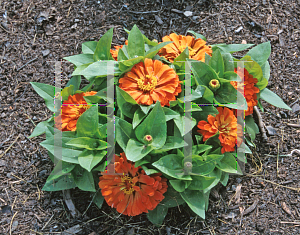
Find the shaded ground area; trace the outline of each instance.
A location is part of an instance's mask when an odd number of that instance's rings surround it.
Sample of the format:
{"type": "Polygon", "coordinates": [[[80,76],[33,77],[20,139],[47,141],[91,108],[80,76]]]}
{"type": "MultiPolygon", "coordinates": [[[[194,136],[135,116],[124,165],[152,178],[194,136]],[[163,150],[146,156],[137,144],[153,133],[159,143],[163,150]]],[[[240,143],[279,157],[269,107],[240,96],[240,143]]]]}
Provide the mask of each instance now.
{"type": "MultiPolygon", "coordinates": [[[[300,64],[299,60],[300,34],[300,1],[292,0],[261,0],[233,1],[199,0],[191,1],[177,0],[91,1],[0,1],[0,177],[0,234],[55,234],[67,230],[64,234],[300,234],[300,153],[294,149],[300,149],[300,125],[299,121],[300,109],[300,64]],[[97,40],[111,27],[115,27],[114,46],[125,42],[126,36],[124,27],[130,29],[135,23],[151,39],[161,40],[162,36],[175,32],[185,34],[187,30],[193,30],[206,36],[208,44],[223,43],[241,43],[243,39],[248,43],[256,44],[271,40],[272,54],[270,59],[271,75],[268,88],[275,92],[289,105],[293,107],[293,111],[281,110],[266,104],[263,120],[268,128],[268,143],[263,143],[259,135],[252,155],[247,156],[246,176],[231,177],[227,187],[218,187],[218,193],[210,197],[210,205],[205,222],[184,207],[170,209],[162,227],[158,228],[149,223],[145,214],[132,218],[117,214],[115,210],[105,205],[100,210],[94,205],[90,205],[92,198],[78,190],[71,191],[76,206],[83,216],[74,219],[66,208],[61,192],[42,192],[41,189],[53,167],[45,150],[38,145],[44,138],[27,139],[36,124],[49,118],[51,114],[46,108],[43,100],[34,92],[29,83],[33,81],[54,85],[54,62],[66,56],[80,53],[82,41],[97,40]],[[184,16],[186,11],[192,11],[192,16],[184,16]]],[[[72,71],[71,64],[63,62],[63,80],[68,80],[72,71]]]]}

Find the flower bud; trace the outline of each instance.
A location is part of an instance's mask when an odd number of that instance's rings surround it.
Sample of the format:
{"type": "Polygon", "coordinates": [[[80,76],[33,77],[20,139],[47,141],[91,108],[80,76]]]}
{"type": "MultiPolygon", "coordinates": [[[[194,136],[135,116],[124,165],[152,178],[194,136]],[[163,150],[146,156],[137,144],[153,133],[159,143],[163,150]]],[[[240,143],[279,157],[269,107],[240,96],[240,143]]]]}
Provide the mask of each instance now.
{"type": "Polygon", "coordinates": [[[209,87],[214,91],[215,91],[220,88],[220,82],[216,79],[212,79],[209,83],[209,87]]]}
{"type": "Polygon", "coordinates": [[[151,143],[153,139],[151,135],[145,135],[144,137],[144,141],[148,142],[146,143],[151,143]]]}

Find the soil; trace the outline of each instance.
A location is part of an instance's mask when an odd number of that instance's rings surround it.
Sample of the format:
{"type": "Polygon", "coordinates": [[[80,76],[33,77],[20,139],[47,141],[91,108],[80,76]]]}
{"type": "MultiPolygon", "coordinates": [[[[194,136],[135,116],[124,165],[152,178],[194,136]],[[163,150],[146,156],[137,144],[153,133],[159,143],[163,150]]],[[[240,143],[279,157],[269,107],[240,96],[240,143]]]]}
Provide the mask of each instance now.
{"type": "MultiPolygon", "coordinates": [[[[167,0],[97,1],[85,0],[37,1],[0,1],[0,165],[0,234],[300,234],[300,128],[299,124],[300,106],[300,63],[299,58],[300,40],[300,0],[230,0],[226,1],[208,0],[167,0]],[[36,124],[49,118],[51,114],[47,109],[42,98],[35,93],[29,82],[39,82],[54,85],[54,62],[68,56],[81,53],[81,42],[98,39],[111,27],[115,27],[113,45],[123,44],[127,37],[123,27],[130,29],[136,23],[146,36],[160,41],[163,36],[174,32],[184,34],[189,30],[193,30],[206,36],[208,44],[223,43],[259,43],[270,41],[272,46],[272,53],[270,58],[271,72],[268,88],[280,96],[294,111],[281,110],[263,102],[266,111],[262,115],[264,123],[268,128],[268,143],[263,143],[259,134],[252,155],[247,156],[246,172],[245,176],[231,176],[227,187],[220,187],[211,198],[205,221],[196,216],[185,206],[170,209],[162,227],[156,227],[149,222],[145,214],[132,218],[121,215],[105,204],[101,210],[91,203],[92,197],[75,189],[71,191],[72,198],[79,212],[84,215],[74,218],[67,209],[61,192],[46,192],[40,191],[53,167],[45,149],[38,145],[43,140],[44,136],[28,139],[36,124]],[[192,12],[192,16],[184,16],[186,11],[192,12]]],[[[64,83],[70,78],[73,68],[70,63],[63,62],[62,74],[64,83]]]]}

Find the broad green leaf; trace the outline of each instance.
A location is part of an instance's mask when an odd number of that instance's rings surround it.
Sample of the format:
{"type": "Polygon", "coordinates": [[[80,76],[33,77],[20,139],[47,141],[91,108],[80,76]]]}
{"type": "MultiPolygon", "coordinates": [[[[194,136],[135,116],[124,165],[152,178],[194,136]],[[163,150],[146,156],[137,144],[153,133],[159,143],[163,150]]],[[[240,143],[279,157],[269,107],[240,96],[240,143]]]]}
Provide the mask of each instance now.
{"type": "Polygon", "coordinates": [[[151,111],[150,113],[136,129],[135,132],[137,139],[141,142],[143,142],[143,138],[147,135],[151,135],[153,139],[151,145],[156,148],[160,148],[161,147],[165,144],[166,140],[166,134],[167,128],[165,115],[163,110],[159,101],[157,101],[154,107],[151,111]]]}
{"type": "Polygon", "coordinates": [[[66,57],[62,58],[70,62],[76,66],[77,67],[81,65],[90,63],[94,62],[93,55],[94,54],[77,54],[79,55],[68,56],[70,57],[66,57]]]}
{"type": "Polygon", "coordinates": [[[235,157],[231,154],[233,153],[225,152],[224,154],[224,158],[221,159],[216,166],[218,168],[224,172],[231,173],[239,174],[238,173],[237,168],[238,164],[235,157]]]}
{"type": "Polygon", "coordinates": [[[93,176],[92,172],[88,172],[87,170],[83,168],[79,165],[75,165],[77,166],[73,169],[72,173],[74,180],[75,183],[78,188],[84,191],[87,191],[96,192],[95,187],[93,176]]]}
{"type": "Polygon", "coordinates": [[[153,146],[150,145],[146,146],[138,141],[133,139],[129,139],[125,151],[126,156],[128,160],[135,162],[143,158],[144,157],[154,149],[153,146]]]}
{"type": "Polygon", "coordinates": [[[218,74],[218,77],[223,78],[224,70],[224,64],[222,56],[220,50],[217,49],[217,50],[212,53],[212,56],[209,62],[209,66],[218,74]]]}
{"type": "Polygon", "coordinates": [[[145,171],[146,175],[150,175],[153,174],[158,173],[160,172],[155,169],[150,169],[148,168],[144,165],[141,166],[144,171],[145,171]]]}
{"type": "Polygon", "coordinates": [[[125,55],[124,50],[120,49],[119,48],[118,54],[117,61],[123,61],[128,60],[128,57],[125,55]]]}
{"type": "Polygon", "coordinates": [[[90,41],[82,43],[82,53],[87,54],[94,54],[95,51],[97,46],[97,41],[90,41]]]}
{"type": "Polygon", "coordinates": [[[218,103],[222,104],[226,104],[235,103],[237,102],[237,90],[228,82],[226,83],[221,83],[221,86],[217,91],[215,95],[215,99],[218,103]]]}
{"type": "Polygon", "coordinates": [[[34,89],[45,101],[45,103],[47,107],[51,112],[55,112],[54,105],[54,99],[55,87],[47,84],[40,83],[34,82],[30,82],[30,83],[34,89]]]}
{"type": "Polygon", "coordinates": [[[68,82],[66,85],[66,87],[73,85],[74,89],[74,92],[78,90],[79,90],[79,89],[81,82],[81,76],[73,76],[68,82]]]}
{"type": "Polygon", "coordinates": [[[159,226],[162,224],[164,219],[167,214],[168,210],[168,208],[160,204],[159,203],[155,209],[151,210],[147,213],[147,217],[154,225],[159,226]]]}
{"type": "Polygon", "coordinates": [[[286,105],[280,97],[267,88],[264,88],[260,93],[260,98],[273,105],[277,107],[289,110],[293,110],[288,106],[286,105]]]}
{"type": "Polygon", "coordinates": [[[192,166],[192,171],[193,175],[196,175],[201,176],[206,175],[213,171],[217,162],[223,158],[223,155],[213,154],[206,156],[193,155],[192,166]]]}
{"type": "Polygon", "coordinates": [[[119,62],[119,66],[121,71],[127,70],[129,68],[143,60],[144,58],[143,56],[140,56],[133,58],[119,62]],[[123,64],[123,68],[122,66],[123,64]]]}
{"type": "Polygon", "coordinates": [[[187,142],[186,144],[183,138],[181,138],[173,136],[167,136],[167,137],[166,141],[164,145],[161,149],[166,150],[170,150],[185,147],[183,146],[187,146],[187,142]]]}
{"type": "Polygon", "coordinates": [[[221,184],[226,187],[227,184],[229,179],[229,173],[225,172],[222,172],[222,175],[220,181],[221,184]]]}
{"type": "Polygon", "coordinates": [[[212,148],[212,146],[208,145],[201,144],[197,145],[193,145],[192,148],[193,155],[199,155],[199,154],[204,152],[212,148]]]}
{"type": "Polygon", "coordinates": [[[161,158],[157,161],[151,164],[155,167],[161,171],[161,172],[170,176],[177,179],[189,180],[193,179],[188,175],[185,175],[183,169],[182,158],[175,154],[170,154],[161,158]]]}
{"type": "Polygon", "coordinates": [[[98,189],[96,193],[93,195],[93,198],[92,203],[93,201],[100,210],[102,207],[102,205],[104,201],[104,197],[102,196],[101,189],[98,189]]]}
{"type": "Polygon", "coordinates": [[[209,187],[214,181],[216,177],[200,176],[192,176],[193,180],[192,180],[190,185],[188,187],[189,190],[203,190],[209,187]]]}
{"type": "Polygon", "coordinates": [[[160,49],[167,45],[174,42],[170,41],[167,41],[169,42],[163,42],[153,47],[149,50],[147,52],[145,55],[145,58],[151,58],[151,59],[158,53],[160,49]]]}
{"type": "MultiPolygon", "coordinates": [[[[167,192],[164,195],[165,198],[164,198],[160,204],[165,206],[169,208],[176,207],[177,207],[185,202],[180,195],[174,188],[169,185],[167,192]]],[[[188,182],[190,181],[185,181],[188,182]]]]}
{"type": "Polygon", "coordinates": [[[181,67],[184,65],[185,65],[186,58],[187,60],[189,57],[189,50],[187,46],[184,51],[177,57],[174,60],[173,64],[178,66],[181,67]]]}
{"type": "Polygon", "coordinates": [[[206,194],[208,192],[219,183],[220,180],[222,175],[222,171],[217,168],[216,168],[206,176],[213,177],[215,177],[215,179],[213,183],[207,188],[202,191],[206,194]]]}
{"type": "Polygon", "coordinates": [[[214,44],[216,45],[211,45],[213,50],[215,50],[219,48],[222,52],[227,53],[231,53],[239,51],[242,51],[254,45],[255,44],[214,44]]]}
{"type": "Polygon", "coordinates": [[[129,58],[134,58],[138,56],[144,56],[145,52],[145,48],[143,35],[140,31],[136,25],[134,25],[129,34],[128,39],[128,50],[129,58]]]}
{"type": "Polygon", "coordinates": [[[245,126],[246,130],[249,135],[252,141],[253,140],[254,140],[257,133],[258,135],[259,131],[259,130],[257,125],[254,120],[252,116],[248,115],[250,116],[245,117],[245,126]]]}
{"type": "Polygon", "coordinates": [[[76,185],[72,176],[70,175],[62,175],[64,176],[60,176],[60,177],[53,180],[46,181],[46,183],[42,189],[44,191],[58,191],[65,190],[73,188],[77,187],[76,186],[76,185]]]}
{"type": "Polygon", "coordinates": [[[136,101],[125,91],[118,87],[116,87],[117,103],[118,106],[124,115],[129,117],[132,118],[133,118],[134,113],[138,108],[139,107],[136,101]]]}
{"type": "Polygon", "coordinates": [[[66,162],[59,160],[61,161],[58,161],[53,170],[47,179],[47,181],[54,180],[64,175],[65,175],[70,172],[74,169],[75,165],[70,163],[66,162]]]}
{"type": "Polygon", "coordinates": [[[218,110],[212,105],[202,105],[200,106],[202,110],[203,111],[199,112],[192,113],[193,118],[195,118],[198,122],[202,120],[208,121],[207,120],[208,115],[216,116],[218,114],[218,110]]]}
{"type": "Polygon", "coordinates": [[[241,81],[241,78],[233,71],[228,71],[224,73],[224,79],[231,81],[241,81]]]}
{"type": "Polygon", "coordinates": [[[93,135],[97,132],[98,124],[98,106],[96,105],[91,105],[91,107],[80,116],[77,122],[76,127],[78,129],[76,129],[78,137],[93,137],[93,135]]]}
{"type": "Polygon", "coordinates": [[[185,201],[192,210],[193,211],[202,218],[205,219],[205,204],[204,195],[203,191],[188,190],[188,189],[181,193],[180,194],[185,201]]]}
{"type": "Polygon", "coordinates": [[[124,151],[125,151],[129,139],[134,138],[134,133],[133,129],[132,124],[131,124],[124,120],[119,118],[116,118],[115,122],[116,140],[117,142],[124,151]]]}
{"type": "Polygon", "coordinates": [[[268,59],[271,53],[271,46],[270,42],[267,42],[260,44],[251,49],[246,55],[252,56],[250,57],[260,65],[263,65],[268,59]]]}
{"type": "Polygon", "coordinates": [[[141,109],[137,109],[134,114],[133,121],[132,123],[133,127],[134,128],[139,125],[142,120],[143,120],[146,115],[141,109]]]}
{"type": "Polygon", "coordinates": [[[107,148],[110,147],[107,142],[100,140],[87,137],[77,137],[79,138],[75,138],[66,143],[67,145],[72,146],[79,148],[84,148],[88,150],[102,150],[107,148]]]}
{"type": "Polygon", "coordinates": [[[163,107],[163,110],[165,115],[166,121],[168,121],[175,118],[180,116],[180,114],[176,112],[169,108],[165,107],[163,107]]]}
{"type": "Polygon", "coordinates": [[[195,119],[193,117],[189,126],[191,128],[186,128],[186,124],[185,126],[186,120],[187,120],[185,116],[181,116],[179,117],[174,118],[174,121],[179,130],[181,134],[181,136],[187,135],[186,134],[190,131],[191,131],[193,127],[197,124],[195,119]]]}
{"type": "Polygon", "coordinates": [[[192,34],[193,36],[194,34],[195,39],[199,39],[199,38],[205,41],[206,41],[206,37],[205,37],[201,34],[195,32],[191,30],[188,30],[187,32],[192,34]]]}
{"type": "Polygon", "coordinates": [[[148,114],[148,113],[155,105],[156,104],[152,104],[148,106],[144,105],[140,105],[141,110],[146,114],[148,114]]]}
{"type": "Polygon", "coordinates": [[[112,57],[110,53],[111,45],[113,34],[113,28],[111,28],[102,36],[98,42],[93,56],[94,60],[95,61],[104,60],[108,60],[112,59],[112,57]]]}
{"type": "Polygon", "coordinates": [[[268,61],[266,61],[261,67],[263,73],[263,77],[267,79],[268,81],[270,77],[270,65],[268,61]]]}
{"type": "Polygon", "coordinates": [[[106,155],[106,151],[86,150],[84,150],[78,157],[78,161],[81,166],[85,169],[90,172],[106,155]]]}
{"type": "Polygon", "coordinates": [[[61,96],[63,101],[68,99],[70,95],[73,95],[74,93],[74,86],[72,85],[69,86],[64,88],[61,92],[61,96]]]}
{"type": "Polygon", "coordinates": [[[32,138],[40,135],[45,133],[46,131],[47,126],[49,126],[50,125],[48,121],[45,121],[38,123],[34,130],[28,138],[32,138]]]}
{"type": "Polygon", "coordinates": [[[229,53],[226,53],[222,54],[224,65],[224,72],[234,72],[234,64],[232,55],[229,53]]]}
{"type": "Polygon", "coordinates": [[[169,180],[170,183],[175,190],[179,192],[183,192],[186,188],[185,186],[187,185],[184,183],[188,181],[178,180],[169,180]]]}
{"type": "Polygon", "coordinates": [[[108,63],[113,64],[114,64],[114,73],[115,75],[120,74],[120,71],[118,67],[118,63],[117,63],[113,61],[97,61],[95,62],[86,64],[78,66],[74,71],[71,76],[82,75],[86,77],[106,76],[108,75],[108,69],[107,71],[108,63]]]}

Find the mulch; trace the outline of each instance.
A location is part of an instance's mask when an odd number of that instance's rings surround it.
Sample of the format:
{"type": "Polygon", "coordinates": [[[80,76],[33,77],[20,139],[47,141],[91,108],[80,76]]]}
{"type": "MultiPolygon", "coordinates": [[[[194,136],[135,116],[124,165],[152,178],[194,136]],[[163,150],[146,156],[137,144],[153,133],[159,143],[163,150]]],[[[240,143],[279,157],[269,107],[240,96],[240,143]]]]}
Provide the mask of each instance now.
{"type": "MultiPolygon", "coordinates": [[[[0,234],[65,234],[300,234],[300,120],[300,64],[299,59],[300,39],[300,1],[292,0],[248,0],[242,1],[192,0],[167,0],[97,1],[93,0],[77,1],[0,1],[0,180],[0,234]],[[115,27],[113,45],[123,44],[127,37],[124,28],[130,29],[135,23],[148,38],[160,40],[165,35],[175,32],[184,34],[190,29],[205,35],[209,44],[224,43],[259,43],[270,41],[272,46],[272,53],[270,58],[271,72],[268,88],[280,96],[294,110],[290,111],[279,109],[264,102],[265,112],[261,114],[267,128],[268,142],[264,143],[259,134],[252,155],[247,155],[246,174],[242,176],[231,176],[227,187],[219,186],[211,198],[205,221],[198,217],[185,206],[170,209],[162,227],[156,227],[149,222],[145,214],[132,218],[121,215],[105,204],[101,210],[89,202],[93,199],[89,195],[78,190],[71,190],[72,199],[81,215],[74,219],[66,207],[61,192],[45,192],[41,190],[53,166],[45,150],[39,144],[45,136],[27,139],[37,123],[47,120],[51,115],[42,99],[34,91],[28,82],[39,82],[54,85],[54,61],[60,61],[64,57],[81,53],[81,42],[99,39],[109,28],[115,27]]],[[[62,62],[63,85],[70,78],[73,68],[69,62],[62,62]]]]}

